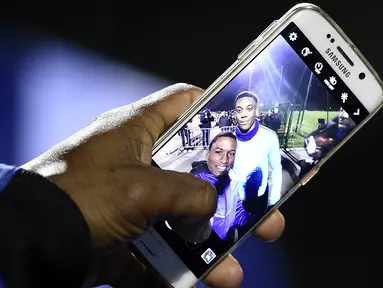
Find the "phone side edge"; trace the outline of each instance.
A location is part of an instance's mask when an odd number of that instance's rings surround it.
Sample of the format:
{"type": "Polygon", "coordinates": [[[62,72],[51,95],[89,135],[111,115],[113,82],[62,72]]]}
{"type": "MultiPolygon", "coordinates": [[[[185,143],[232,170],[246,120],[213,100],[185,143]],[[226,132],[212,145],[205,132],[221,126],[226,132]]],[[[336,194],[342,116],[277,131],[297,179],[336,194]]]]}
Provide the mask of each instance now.
{"type": "Polygon", "coordinates": [[[151,227],[142,235],[148,234],[148,233],[154,236],[161,246],[161,255],[153,255],[150,250],[147,243],[139,238],[133,241],[129,246],[136,257],[141,261],[151,266],[150,268],[156,273],[158,277],[165,281],[168,286],[174,288],[181,288],[192,287],[198,284],[198,279],[188,267],[183,262],[161,236],[157,233],[155,229],[151,227]]]}

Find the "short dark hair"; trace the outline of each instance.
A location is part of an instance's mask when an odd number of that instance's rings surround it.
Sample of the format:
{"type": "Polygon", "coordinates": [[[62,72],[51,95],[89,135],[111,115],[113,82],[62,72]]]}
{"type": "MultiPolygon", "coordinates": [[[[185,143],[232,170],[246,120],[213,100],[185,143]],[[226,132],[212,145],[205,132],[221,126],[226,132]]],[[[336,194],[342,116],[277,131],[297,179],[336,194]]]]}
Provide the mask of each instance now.
{"type": "Polygon", "coordinates": [[[257,106],[258,106],[258,99],[257,95],[253,92],[249,91],[244,91],[240,93],[236,96],[234,103],[235,108],[236,106],[236,104],[239,99],[247,97],[253,98],[257,106]]]}
{"type": "Polygon", "coordinates": [[[234,139],[235,141],[237,140],[235,135],[231,132],[222,132],[218,134],[212,139],[212,140],[209,145],[209,150],[211,150],[212,146],[219,138],[226,137],[234,139]]]}

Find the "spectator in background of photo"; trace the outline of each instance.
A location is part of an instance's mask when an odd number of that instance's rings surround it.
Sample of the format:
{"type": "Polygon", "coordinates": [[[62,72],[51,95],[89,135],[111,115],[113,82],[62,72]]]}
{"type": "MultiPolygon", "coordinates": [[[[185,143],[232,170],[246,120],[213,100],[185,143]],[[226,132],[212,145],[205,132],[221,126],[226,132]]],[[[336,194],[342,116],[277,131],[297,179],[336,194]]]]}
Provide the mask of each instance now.
{"type": "Polygon", "coordinates": [[[305,139],[305,145],[307,153],[316,160],[319,160],[326,156],[330,151],[332,149],[337,145],[354,129],[356,125],[347,112],[341,108],[340,109],[338,115],[331,120],[325,125],[318,129],[308,134],[305,139]]]}
{"type": "Polygon", "coordinates": [[[307,135],[304,141],[304,146],[308,155],[313,158],[311,162],[303,161],[302,160],[301,167],[300,177],[302,177],[306,174],[338,144],[356,127],[356,123],[352,120],[347,112],[341,108],[339,109],[338,115],[331,120],[326,124],[322,126],[318,129],[312,132],[307,135]]]}
{"type": "Polygon", "coordinates": [[[192,119],[191,119],[182,127],[178,133],[178,134],[181,138],[182,144],[183,149],[187,151],[191,150],[192,149],[191,144],[191,132],[189,126],[188,128],[188,124],[192,122],[192,119]]]}
{"type": "Polygon", "coordinates": [[[218,125],[223,132],[228,131],[228,129],[231,125],[231,119],[229,117],[228,112],[224,111],[218,121],[218,125]]]}
{"type": "Polygon", "coordinates": [[[198,126],[201,128],[202,134],[202,147],[203,145],[204,149],[207,149],[209,145],[210,132],[211,126],[212,128],[211,122],[213,122],[215,120],[211,113],[211,112],[208,108],[200,113],[200,120],[201,124],[198,126]]]}
{"type": "Polygon", "coordinates": [[[282,121],[281,120],[281,116],[279,110],[280,109],[276,106],[272,112],[270,114],[268,118],[268,123],[267,127],[274,131],[274,132],[278,134],[278,130],[280,129],[282,121]]]}

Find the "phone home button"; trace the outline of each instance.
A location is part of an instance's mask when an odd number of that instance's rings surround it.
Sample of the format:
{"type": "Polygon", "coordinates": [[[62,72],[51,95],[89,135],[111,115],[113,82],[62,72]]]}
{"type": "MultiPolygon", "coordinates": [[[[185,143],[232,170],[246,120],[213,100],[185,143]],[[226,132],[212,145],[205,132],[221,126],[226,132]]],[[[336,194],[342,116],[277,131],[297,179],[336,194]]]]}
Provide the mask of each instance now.
{"type": "Polygon", "coordinates": [[[139,238],[140,241],[150,253],[154,256],[160,256],[163,252],[163,247],[162,245],[153,234],[151,231],[147,231],[141,236],[139,238]]]}

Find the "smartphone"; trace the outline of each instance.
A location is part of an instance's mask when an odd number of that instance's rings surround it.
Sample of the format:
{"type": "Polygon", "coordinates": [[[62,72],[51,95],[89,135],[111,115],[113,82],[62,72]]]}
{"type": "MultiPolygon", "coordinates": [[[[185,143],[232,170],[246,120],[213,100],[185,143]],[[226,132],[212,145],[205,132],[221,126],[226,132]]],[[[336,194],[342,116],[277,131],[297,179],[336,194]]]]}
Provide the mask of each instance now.
{"type": "Polygon", "coordinates": [[[310,4],[298,4],[291,9],[280,19],[275,21],[241,52],[235,62],[208,88],[204,94],[156,143],[153,150],[153,164],[163,169],[190,173],[213,184],[217,191],[217,210],[210,221],[213,231],[209,239],[202,243],[188,243],[177,236],[167,221],[157,223],[133,243],[134,253],[145,260],[171,287],[186,288],[194,286],[229,253],[233,251],[272,210],[277,208],[300,187],[308,182],[319,170],[322,165],[379,110],[383,101],[382,82],[375,71],[335,22],[317,6],[310,4]]]}

